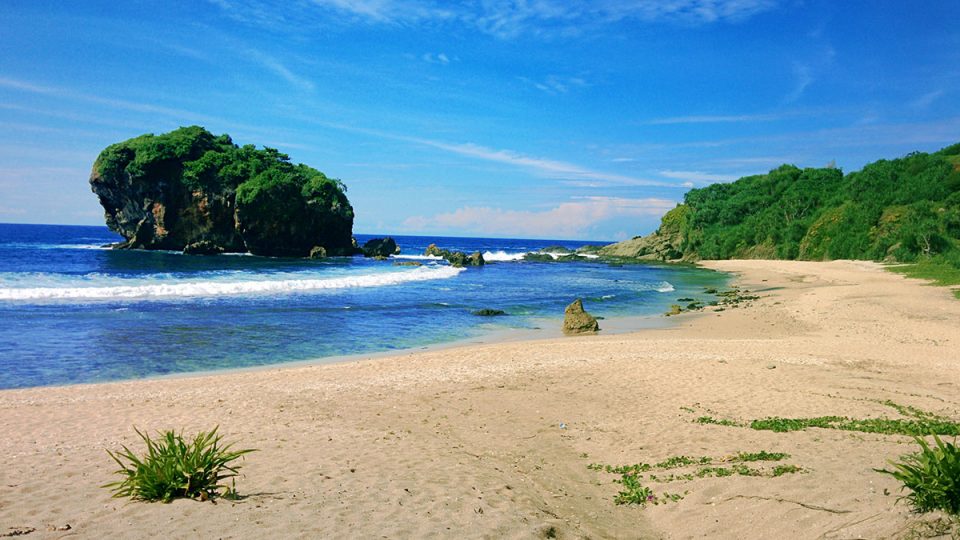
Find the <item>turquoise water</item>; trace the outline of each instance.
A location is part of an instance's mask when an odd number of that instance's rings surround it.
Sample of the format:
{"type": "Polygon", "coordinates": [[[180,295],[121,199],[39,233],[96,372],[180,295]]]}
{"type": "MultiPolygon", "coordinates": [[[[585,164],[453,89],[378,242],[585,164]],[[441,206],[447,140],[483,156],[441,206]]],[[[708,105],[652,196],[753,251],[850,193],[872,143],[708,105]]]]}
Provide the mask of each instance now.
{"type": "MultiPolygon", "coordinates": [[[[579,296],[592,314],[609,318],[662,314],[679,297],[701,295],[704,287],[723,287],[727,276],[706,270],[680,266],[612,265],[597,261],[558,263],[521,261],[522,254],[558,244],[574,249],[585,242],[573,241],[421,237],[395,237],[403,252],[389,261],[376,261],[359,257],[316,261],[233,255],[207,257],[165,252],[117,251],[100,247],[120,239],[104,227],[0,225],[0,389],[130,379],[178,373],[236,368],[421,347],[488,335],[505,330],[536,328],[543,318],[560,318],[566,305],[579,296]],[[455,269],[444,261],[420,256],[431,241],[447,249],[484,252],[489,264],[481,268],[455,269]],[[507,317],[478,317],[472,311],[485,308],[504,310],[507,317]],[[418,260],[420,267],[394,265],[403,260],[418,260]]],[[[360,243],[371,236],[356,235],[360,243]]]]}

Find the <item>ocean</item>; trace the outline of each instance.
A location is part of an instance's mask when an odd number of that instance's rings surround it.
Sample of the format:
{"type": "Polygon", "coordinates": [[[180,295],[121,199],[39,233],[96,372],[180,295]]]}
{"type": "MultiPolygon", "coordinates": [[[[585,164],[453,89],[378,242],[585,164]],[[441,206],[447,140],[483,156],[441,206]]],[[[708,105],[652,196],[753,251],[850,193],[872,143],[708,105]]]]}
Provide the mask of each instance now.
{"type": "MultiPolygon", "coordinates": [[[[98,382],[326,359],[420,348],[467,340],[493,340],[505,333],[536,337],[557,335],[565,305],[580,297],[589,313],[604,317],[600,327],[636,328],[654,324],[678,297],[703,296],[704,288],[725,286],[727,275],[692,267],[631,264],[616,265],[596,260],[572,262],[523,262],[523,254],[558,245],[572,249],[591,242],[576,241],[394,236],[402,252],[384,262],[357,257],[316,261],[236,255],[188,256],[172,252],[112,250],[101,246],[121,239],[105,227],[0,224],[0,389],[98,382]],[[421,255],[430,242],[446,249],[485,253],[486,267],[455,269],[442,260],[421,255]],[[480,309],[504,310],[506,316],[484,317],[473,314],[480,309]],[[403,261],[418,261],[421,267],[396,265],[403,261]]],[[[374,236],[357,234],[360,244],[374,236]]]]}

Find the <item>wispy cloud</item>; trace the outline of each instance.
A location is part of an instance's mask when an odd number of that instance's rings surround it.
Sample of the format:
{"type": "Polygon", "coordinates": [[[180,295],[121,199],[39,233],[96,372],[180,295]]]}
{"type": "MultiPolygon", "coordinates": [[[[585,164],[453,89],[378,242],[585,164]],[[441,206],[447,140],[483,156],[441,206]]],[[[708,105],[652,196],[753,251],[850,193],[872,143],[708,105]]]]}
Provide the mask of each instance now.
{"type": "Polygon", "coordinates": [[[910,103],[911,108],[923,110],[928,108],[945,94],[944,90],[940,89],[938,90],[932,91],[922,95],[910,103]]]}
{"type": "MultiPolygon", "coordinates": [[[[126,100],[103,97],[67,88],[46,86],[20,80],[0,77],[0,87],[32,94],[57,98],[57,106],[62,105],[64,101],[72,101],[96,105],[118,110],[142,113],[156,117],[165,117],[165,122],[176,125],[185,125],[196,123],[261,133],[261,126],[252,126],[187,110],[126,100]]],[[[136,123],[132,115],[127,115],[129,120],[122,123],[99,121],[90,121],[94,123],[127,127],[140,130],[145,123],[136,123]]],[[[81,121],[85,117],[70,114],[64,117],[81,121]]],[[[155,128],[157,124],[156,118],[145,124],[155,128]]]]}
{"type": "Polygon", "coordinates": [[[284,79],[292,85],[303,90],[312,91],[315,87],[311,81],[294,73],[281,62],[277,59],[267,54],[255,49],[248,49],[248,58],[263,67],[284,79]]]}
{"type": "Polygon", "coordinates": [[[526,155],[510,150],[498,150],[471,143],[459,144],[454,144],[426,139],[411,138],[412,141],[460,155],[488,161],[502,163],[531,170],[545,177],[568,180],[589,180],[596,181],[600,185],[658,186],[663,187],[678,187],[673,183],[646,179],[595,170],[564,161],[526,155]]]}
{"type": "Polygon", "coordinates": [[[663,170],[658,173],[663,177],[685,181],[687,187],[692,187],[693,184],[697,183],[701,184],[719,182],[727,182],[735,180],[741,175],[721,174],[710,173],[699,171],[691,171],[663,170]]]}
{"type": "Polygon", "coordinates": [[[441,52],[436,54],[432,53],[427,53],[423,54],[421,58],[428,63],[435,64],[446,65],[450,64],[451,60],[445,53],[441,52]]]}
{"type": "Polygon", "coordinates": [[[793,69],[795,82],[792,90],[784,98],[784,103],[791,103],[796,101],[802,96],[805,91],[814,81],[811,68],[809,65],[799,62],[794,64],[793,69]]]}
{"type": "Polygon", "coordinates": [[[155,113],[181,118],[188,117],[204,118],[191,112],[172,108],[117,99],[106,98],[62,88],[39,85],[19,80],[0,77],[0,87],[12,89],[30,93],[70,99],[112,107],[136,112],[155,113]]]}
{"type": "Polygon", "coordinates": [[[502,39],[511,39],[520,36],[566,36],[583,34],[617,22],[677,23],[699,25],[723,22],[737,22],[778,7],[778,0],[637,0],[630,2],[615,0],[537,0],[528,1],[498,0],[463,3],[444,2],[440,0],[314,0],[286,5],[284,11],[263,0],[208,0],[234,19],[275,29],[297,25],[301,27],[334,22],[338,24],[382,24],[407,26],[450,23],[468,27],[502,39]]]}
{"type": "Polygon", "coordinates": [[[584,239],[589,238],[599,224],[617,218],[658,218],[677,205],[677,201],[655,198],[634,199],[611,197],[585,197],[562,203],[543,211],[511,210],[488,207],[464,207],[451,212],[438,214],[430,217],[418,216],[408,218],[403,224],[404,229],[411,232],[434,231],[438,230],[464,234],[485,234],[497,236],[584,239]]]}
{"type": "Polygon", "coordinates": [[[693,124],[713,123],[734,123],[765,122],[774,121],[782,119],[786,115],[780,114],[746,114],[742,115],[694,115],[654,119],[644,123],[651,125],[693,124]]]}
{"type": "Polygon", "coordinates": [[[384,131],[351,125],[314,120],[307,120],[313,123],[335,129],[386,139],[411,143],[434,148],[457,155],[485,161],[505,164],[530,171],[542,177],[566,181],[590,182],[591,187],[606,186],[637,186],[682,187],[676,183],[649,179],[597,170],[562,160],[533,156],[507,149],[495,149],[472,143],[453,143],[426,138],[401,135],[384,131]]]}
{"type": "Polygon", "coordinates": [[[584,88],[590,86],[585,79],[581,77],[566,77],[554,75],[549,75],[541,80],[534,80],[524,77],[517,77],[523,82],[537,89],[547,93],[555,95],[568,93],[571,89],[584,88]]]}

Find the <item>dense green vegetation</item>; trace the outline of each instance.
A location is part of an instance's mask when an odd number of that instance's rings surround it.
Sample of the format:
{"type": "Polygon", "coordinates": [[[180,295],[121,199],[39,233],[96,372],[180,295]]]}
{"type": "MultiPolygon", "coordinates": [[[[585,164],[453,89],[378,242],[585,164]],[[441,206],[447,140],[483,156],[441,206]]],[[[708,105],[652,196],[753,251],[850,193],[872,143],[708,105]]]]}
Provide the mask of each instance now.
{"type": "Polygon", "coordinates": [[[287,155],[268,147],[259,150],[253,145],[237,146],[227,134],[216,136],[199,126],[189,126],[159,135],[147,134],[107,147],[100,155],[95,166],[101,175],[126,173],[133,182],[143,178],[161,176],[178,183],[192,191],[219,192],[225,190],[237,190],[253,200],[262,191],[288,190],[292,193],[301,193],[307,198],[341,196],[345,188],[339,180],[327,178],[323,173],[303,164],[291,164],[287,155]]]}
{"type": "Polygon", "coordinates": [[[881,160],[867,165],[862,170],[844,175],[836,168],[805,169],[784,165],[763,175],[746,177],[732,183],[716,184],[687,192],[684,204],[665,216],[663,227],[680,228],[682,235],[681,250],[685,258],[721,259],[732,258],[770,258],[820,260],[845,258],[913,262],[960,268],[960,143],[931,154],[915,153],[893,160],[881,160]]]}

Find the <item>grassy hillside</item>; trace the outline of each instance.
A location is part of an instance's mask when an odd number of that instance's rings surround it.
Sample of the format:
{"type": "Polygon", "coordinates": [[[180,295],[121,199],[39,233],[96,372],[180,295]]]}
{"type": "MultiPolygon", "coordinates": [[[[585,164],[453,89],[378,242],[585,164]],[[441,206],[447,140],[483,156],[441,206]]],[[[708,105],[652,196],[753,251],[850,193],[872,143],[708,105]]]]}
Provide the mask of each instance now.
{"type": "Polygon", "coordinates": [[[685,259],[768,258],[817,260],[836,259],[857,259],[933,263],[960,269],[960,143],[931,154],[913,153],[899,159],[877,161],[845,176],[836,168],[805,169],[784,165],[766,174],[742,178],[732,183],[717,184],[687,192],[681,212],[671,211],[660,229],[680,230],[678,250],[685,259]]]}

